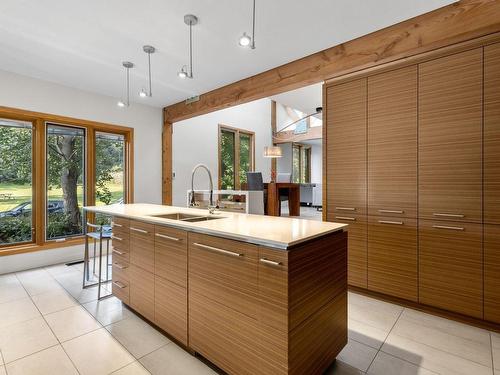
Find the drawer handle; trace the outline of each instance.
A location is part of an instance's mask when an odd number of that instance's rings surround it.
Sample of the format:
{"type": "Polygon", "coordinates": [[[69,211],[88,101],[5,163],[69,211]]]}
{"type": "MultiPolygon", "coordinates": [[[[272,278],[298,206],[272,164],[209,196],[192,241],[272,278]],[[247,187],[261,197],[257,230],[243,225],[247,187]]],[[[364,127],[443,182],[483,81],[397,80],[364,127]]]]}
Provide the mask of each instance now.
{"type": "Polygon", "coordinates": [[[386,224],[399,225],[403,225],[405,224],[401,221],[392,221],[382,220],[377,221],[382,224],[386,224]]]}
{"type": "Polygon", "coordinates": [[[405,212],[402,210],[389,210],[381,209],[377,211],[380,213],[389,213],[398,214],[402,214],[405,212]]]}
{"type": "Polygon", "coordinates": [[[141,233],[148,234],[149,232],[145,230],[133,227],[130,227],[130,231],[131,230],[141,233]]]}
{"type": "Polygon", "coordinates": [[[114,221],[111,223],[113,228],[114,227],[116,226],[117,227],[123,227],[123,225],[116,223],[114,221]]]}
{"type": "Polygon", "coordinates": [[[228,255],[236,257],[241,257],[245,255],[243,254],[234,252],[206,245],[198,243],[193,243],[194,245],[199,247],[205,249],[221,253],[222,254],[228,255]]]}
{"type": "Polygon", "coordinates": [[[350,207],[335,207],[336,210],[351,211],[356,211],[356,208],[350,207]]]}
{"type": "Polygon", "coordinates": [[[177,238],[162,234],[158,233],[154,234],[158,237],[174,241],[181,241],[181,239],[177,238]]]}
{"type": "Polygon", "coordinates": [[[459,218],[463,218],[466,216],[462,214],[455,214],[437,213],[433,213],[434,216],[443,217],[448,217],[459,218]]]}
{"type": "Polygon", "coordinates": [[[356,221],[356,218],[351,217],[337,216],[336,215],[335,219],[343,220],[356,221]]]}
{"type": "Polygon", "coordinates": [[[113,235],[110,237],[114,240],[123,241],[123,239],[119,237],[113,235]]]}
{"type": "Polygon", "coordinates": [[[276,266],[280,266],[283,264],[280,262],[272,261],[265,258],[260,258],[259,262],[260,261],[262,263],[271,265],[276,266]]]}
{"type": "Polygon", "coordinates": [[[462,227],[447,226],[437,225],[433,225],[433,228],[440,229],[444,229],[451,230],[462,231],[466,229],[462,227]]]}
{"type": "Polygon", "coordinates": [[[127,252],[122,252],[113,248],[112,252],[115,253],[117,253],[119,255],[125,255],[126,253],[127,252]]]}
{"type": "Polygon", "coordinates": [[[125,269],[129,267],[125,266],[124,266],[117,262],[114,262],[113,265],[120,269],[125,269]]]}
{"type": "Polygon", "coordinates": [[[117,286],[118,288],[122,289],[126,288],[126,285],[123,284],[118,281],[113,281],[112,284],[117,286]]]}

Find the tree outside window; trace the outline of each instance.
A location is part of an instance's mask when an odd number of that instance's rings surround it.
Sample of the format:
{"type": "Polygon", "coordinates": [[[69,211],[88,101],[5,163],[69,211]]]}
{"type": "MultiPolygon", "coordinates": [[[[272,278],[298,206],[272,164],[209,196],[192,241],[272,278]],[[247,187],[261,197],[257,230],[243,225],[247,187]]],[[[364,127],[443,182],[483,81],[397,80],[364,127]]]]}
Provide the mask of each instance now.
{"type": "Polygon", "coordinates": [[[226,190],[239,190],[243,184],[247,183],[246,176],[246,172],[254,170],[254,133],[243,130],[219,125],[219,188],[226,190]]]}

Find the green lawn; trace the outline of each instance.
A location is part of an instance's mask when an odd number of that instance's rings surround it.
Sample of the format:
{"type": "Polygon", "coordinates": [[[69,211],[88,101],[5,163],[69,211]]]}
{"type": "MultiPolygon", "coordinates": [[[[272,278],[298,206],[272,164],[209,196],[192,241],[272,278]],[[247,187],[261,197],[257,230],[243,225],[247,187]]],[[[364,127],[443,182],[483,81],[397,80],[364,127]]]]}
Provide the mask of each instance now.
{"type": "MultiPolygon", "coordinates": [[[[0,212],[3,211],[9,210],[22,203],[31,200],[32,196],[32,187],[29,185],[22,185],[16,184],[0,183],[0,195],[3,193],[11,193],[13,198],[11,199],[0,199],[0,212]]],[[[112,194],[112,203],[123,197],[123,188],[121,184],[110,183],[108,186],[112,194]]],[[[54,188],[48,191],[48,200],[62,200],[62,188],[54,188]]],[[[78,196],[79,202],[83,202],[82,198],[83,192],[82,186],[78,186],[78,196]]],[[[97,205],[103,205],[103,202],[97,202],[97,205]]]]}

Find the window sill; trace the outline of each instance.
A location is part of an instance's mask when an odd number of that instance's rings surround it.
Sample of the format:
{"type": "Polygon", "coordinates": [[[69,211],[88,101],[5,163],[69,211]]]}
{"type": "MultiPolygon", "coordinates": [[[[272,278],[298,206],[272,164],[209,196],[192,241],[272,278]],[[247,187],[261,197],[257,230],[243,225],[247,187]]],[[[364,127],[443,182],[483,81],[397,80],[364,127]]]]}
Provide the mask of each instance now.
{"type": "Polygon", "coordinates": [[[34,243],[27,244],[23,244],[1,247],[0,250],[0,257],[18,254],[27,253],[46,250],[55,249],[59,248],[84,244],[84,236],[78,237],[65,240],[67,241],[57,242],[53,241],[47,242],[42,245],[32,244],[34,243]]]}

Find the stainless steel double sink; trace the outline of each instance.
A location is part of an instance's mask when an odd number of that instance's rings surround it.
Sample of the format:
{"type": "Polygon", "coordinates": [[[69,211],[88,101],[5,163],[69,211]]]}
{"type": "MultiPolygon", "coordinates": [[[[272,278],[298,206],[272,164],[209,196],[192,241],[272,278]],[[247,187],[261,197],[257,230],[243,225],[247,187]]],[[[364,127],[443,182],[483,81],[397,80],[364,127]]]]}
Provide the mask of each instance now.
{"type": "Polygon", "coordinates": [[[197,222],[214,220],[223,218],[225,217],[217,216],[213,216],[197,215],[181,213],[171,213],[171,214],[149,215],[149,216],[167,219],[188,222],[197,222]]]}

